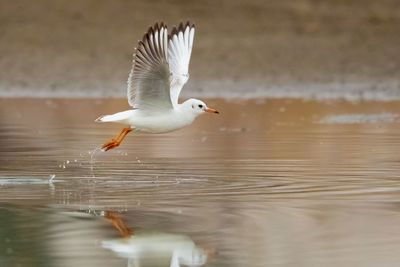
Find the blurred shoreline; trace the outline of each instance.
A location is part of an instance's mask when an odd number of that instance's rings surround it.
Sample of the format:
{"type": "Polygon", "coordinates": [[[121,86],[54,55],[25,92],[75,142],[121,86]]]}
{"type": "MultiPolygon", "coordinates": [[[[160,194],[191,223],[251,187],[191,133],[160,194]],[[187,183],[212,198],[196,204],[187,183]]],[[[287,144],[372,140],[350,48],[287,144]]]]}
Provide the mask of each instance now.
{"type": "MultiPolygon", "coordinates": [[[[186,99],[194,97],[201,98],[216,98],[229,100],[234,99],[240,100],[263,99],[293,99],[316,100],[335,100],[358,101],[396,101],[400,100],[400,90],[396,81],[347,83],[345,86],[336,83],[324,84],[313,83],[307,84],[268,85],[266,86],[260,84],[228,81],[212,81],[198,82],[189,80],[182,92],[181,99],[186,99]]],[[[64,89],[54,90],[49,90],[45,88],[28,89],[24,88],[14,88],[11,90],[0,90],[0,97],[5,98],[83,98],[126,98],[126,88],[117,89],[97,88],[93,88],[85,90],[68,90],[64,89]]]]}
{"type": "Polygon", "coordinates": [[[148,2],[144,0],[128,1],[85,0],[79,1],[55,0],[43,0],[32,5],[28,0],[0,2],[0,52],[0,97],[70,97],[74,98],[101,97],[124,97],[126,93],[126,82],[136,44],[148,27],[158,21],[166,22],[170,29],[181,21],[192,20],[196,25],[196,35],[190,67],[190,79],[183,91],[183,98],[194,97],[215,97],[228,99],[273,98],[370,100],[400,100],[400,12],[400,1],[385,0],[377,2],[372,0],[336,0],[322,1],[312,0],[284,1],[272,0],[268,1],[256,0],[249,1],[229,0],[214,1],[208,0],[195,2],[176,0],[148,2]]]}

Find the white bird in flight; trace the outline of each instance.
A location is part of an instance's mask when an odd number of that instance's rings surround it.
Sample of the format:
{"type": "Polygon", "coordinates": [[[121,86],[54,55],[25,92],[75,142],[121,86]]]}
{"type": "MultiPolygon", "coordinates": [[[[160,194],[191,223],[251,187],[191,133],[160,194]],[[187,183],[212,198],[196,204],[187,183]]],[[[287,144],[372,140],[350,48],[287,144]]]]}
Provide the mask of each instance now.
{"type": "Polygon", "coordinates": [[[127,125],[116,137],[102,146],[105,151],[119,146],[127,134],[133,130],[142,132],[157,133],[163,133],[173,131],[191,124],[197,116],[206,112],[219,114],[217,110],[208,107],[202,100],[190,99],[181,104],[178,103],[179,94],[189,77],[188,71],[195,30],[195,25],[189,22],[185,24],[181,23],[178,27],[174,27],[170,35],[168,35],[166,24],[156,24],[150,28],[139,43],[134,56],[132,68],[129,75],[127,90],[128,102],[133,109],[110,115],[101,116],[95,121],[100,122],[115,122],[127,125]]]}

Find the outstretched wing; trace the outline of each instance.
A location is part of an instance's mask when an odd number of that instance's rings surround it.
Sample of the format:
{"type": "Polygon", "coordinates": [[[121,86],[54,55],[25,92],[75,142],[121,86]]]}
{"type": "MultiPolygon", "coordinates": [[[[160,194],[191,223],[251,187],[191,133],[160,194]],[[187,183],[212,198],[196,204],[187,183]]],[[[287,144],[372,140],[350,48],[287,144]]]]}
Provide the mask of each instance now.
{"type": "Polygon", "coordinates": [[[174,27],[169,37],[168,58],[169,67],[172,75],[171,80],[171,92],[170,92],[172,104],[175,106],[178,104],[179,95],[184,85],[190,77],[188,72],[190,59],[193,44],[195,29],[195,25],[188,22],[184,25],[182,22],[178,27],[174,27]]]}
{"type": "Polygon", "coordinates": [[[139,43],[134,56],[133,65],[128,80],[128,101],[131,106],[138,109],[158,111],[168,110],[173,108],[170,93],[170,71],[168,63],[168,35],[166,25],[157,23],[152,27],[150,27],[148,31],[139,43]]]}

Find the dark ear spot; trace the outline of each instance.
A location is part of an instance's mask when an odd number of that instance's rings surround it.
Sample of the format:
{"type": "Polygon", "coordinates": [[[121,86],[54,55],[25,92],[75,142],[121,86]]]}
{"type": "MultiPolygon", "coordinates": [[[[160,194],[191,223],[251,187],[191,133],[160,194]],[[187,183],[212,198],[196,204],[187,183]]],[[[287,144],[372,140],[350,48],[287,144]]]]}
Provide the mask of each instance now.
{"type": "Polygon", "coordinates": [[[192,103],[192,109],[194,109],[194,105],[192,103]]]}

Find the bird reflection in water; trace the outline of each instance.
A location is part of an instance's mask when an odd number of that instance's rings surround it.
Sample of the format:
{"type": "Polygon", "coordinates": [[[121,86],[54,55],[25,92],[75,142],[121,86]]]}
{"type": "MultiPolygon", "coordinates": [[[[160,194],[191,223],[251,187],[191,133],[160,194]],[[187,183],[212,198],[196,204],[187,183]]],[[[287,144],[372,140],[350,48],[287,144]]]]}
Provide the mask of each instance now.
{"type": "Polygon", "coordinates": [[[195,267],[204,265],[209,257],[212,253],[196,245],[190,237],[183,235],[164,233],[146,233],[136,234],[133,229],[127,226],[124,221],[118,213],[108,211],[104,213],[104,217],[109,220],[122,237],[119,239],[103,241],[102,246],[115,252],[120,256],[128,259],[128,267],[165,266],[175,267],[186,266],[195,267]]]}

